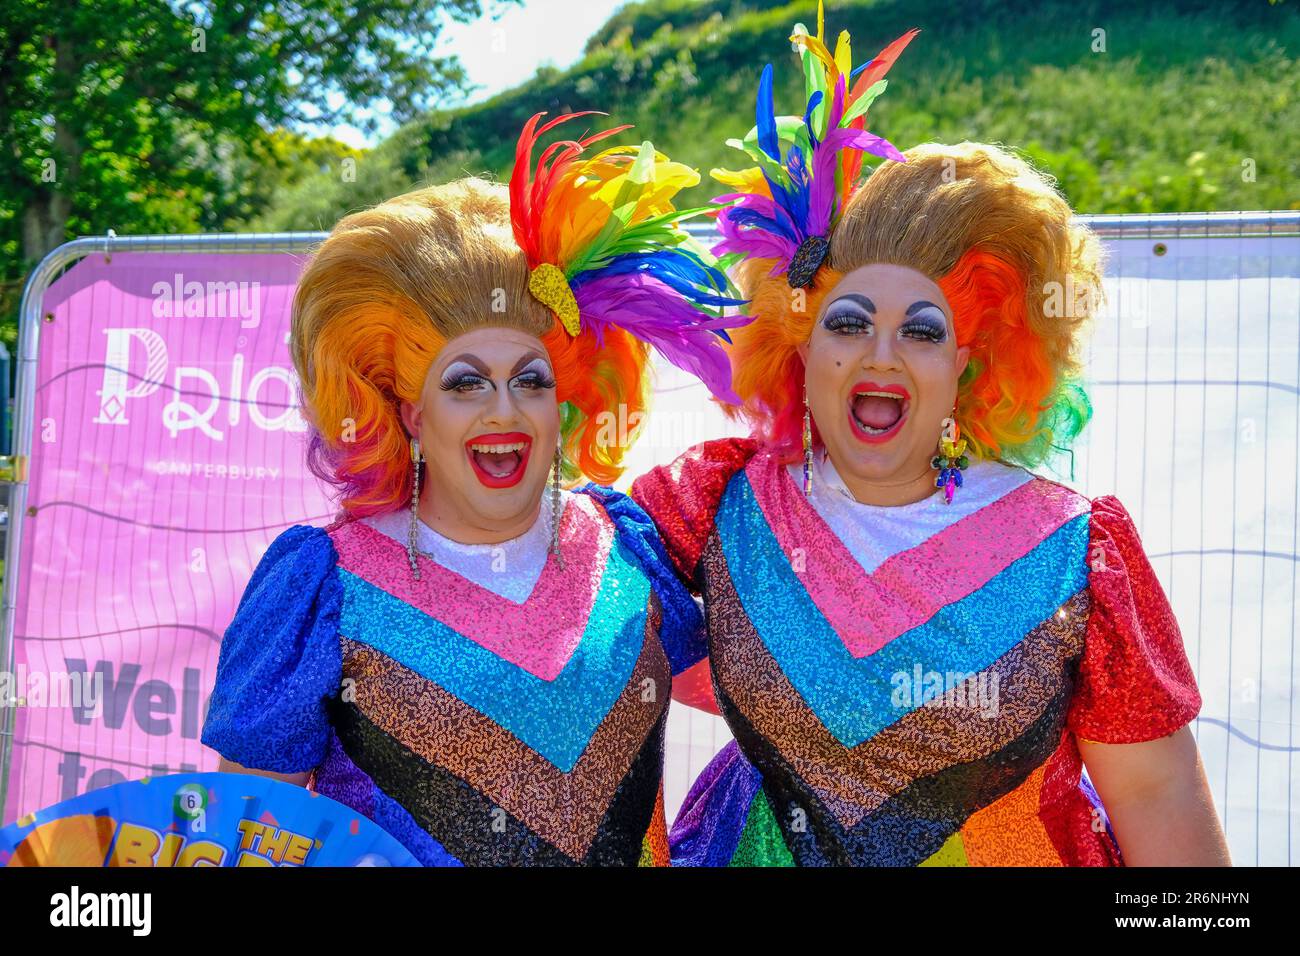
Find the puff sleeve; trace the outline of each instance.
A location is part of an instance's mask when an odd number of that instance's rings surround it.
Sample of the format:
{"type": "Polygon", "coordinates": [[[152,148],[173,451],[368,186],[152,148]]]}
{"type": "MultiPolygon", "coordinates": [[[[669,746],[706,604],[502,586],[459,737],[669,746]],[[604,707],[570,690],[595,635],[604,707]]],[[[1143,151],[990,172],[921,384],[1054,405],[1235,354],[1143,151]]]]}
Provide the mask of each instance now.
{"type": "Polygon", "coordinates": [[[578,490],[599,499],[613,522],[620,539],[631,549],[649,579],[662,611],[660,639],[670,663],[672,674],[676,676],[706,656],[706,641],[702,615],[694,599],[675,574],[670,560],[654,524],[644,510],[625,494],[592,483],[578,490]]]}
{"type": "Polygon", "coordinates": [[[1101,743],[1135,743],[1166,737],[1192,720],[1200,710],[1201,699],[1172,608],[1145,553],[1135,525],[1123,505],[1111,495],[1094,499],[1090,520],[1088,579],[1092,603],[1076,691],[1070,706],[1068,725],[1078,738],[1101,743]]]}
{"type": "MultiPolygon", "coordinates": [[[[700,559],[713,528],[717,509],[727,485],[735,474],[746,466],[759,447],[755,439],[725,438],[703,442],[691,447],[670,464],[653,468],[633,482],[630,493],[656,527],[678,580],[696,594],[703,594],[703,583],[699,576],[700,559]]],[[[673,698],[681,703],[715,714],[721,713],[714,694],[707,654],[707,637],[702,634],[699,646],[693,645],[691,665],[680,672],[674,671],[673,698]]]]}
{"type": "Polygon", "coordinates": [[[700,443],[689,449],[670,464],[656,467],[633,481],[630,496],[644,509],[656,526],[675,569],[682,580],[697,593],[701,590],[696,574],[705,545],[713,529],[716,512],[726,487],[731,478],[748,463],[758,447],[754,439],[726,438],[700,443]]]}
{"type": "Polygon", "coordinates": [[[329,740],[329,724],[325,702],[339,691],[342,667],[338,630],[343,590],[335,572],[337,558],[332,541],[324,529],[298,524],[282,532],[270,546],[253,573],[221,645],[215,684],[201,736],[201,743],[247,768],[286,773],[311,771],[324,760],[329,740]]]}

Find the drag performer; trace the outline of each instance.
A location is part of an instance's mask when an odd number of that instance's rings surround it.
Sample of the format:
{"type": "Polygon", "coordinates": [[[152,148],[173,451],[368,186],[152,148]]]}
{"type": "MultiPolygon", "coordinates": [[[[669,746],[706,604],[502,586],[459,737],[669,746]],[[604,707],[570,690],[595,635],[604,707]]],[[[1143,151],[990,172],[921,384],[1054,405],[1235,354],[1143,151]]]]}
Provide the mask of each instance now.
{"type": "Polygon", "coordinates": [[[721,398],[734,402],[722,340],[743,318],[721,316],[721,306],[733,304],[725,274],[679,230],[671,197],[699,176],[645,145],[589,152],[591,144],[627,126],[546,147],[533,171],[532,151],[540,136],[578,113],[539,126],[540,113],[523,129],[509,190],[473,178],[411,192],[341,220],[312,259],[295,293],[291,347],[312,432],[308,458],[315,473],[339,490],[341,513],[329,527],[293,526],[276,538],[254,572],[224,640],[202,741],[222,755],[221,770],[264,773],[310,786],[380,823],[426,865],[660,865],[668,863],[662,788],[663,737],[672,674],[703,656],[702,619],[689,593],[677,582],[651,523],[631,499],[597,483],[567,488],[580,475],[608,484],[617,476],[629,439],[615,430],[645,408],[649,348],[698,375],[721,398]]]}
{"type": "Polygon", "coordinates": [[[1176,621],[1127,512],[1113,496],[1090,499],[1028,470],[1069,445],[1091,413],[1077,379],[1077,341],[1100,282],[1100,244],[1038,172],[997,146],[920,146],[903,154],[864,131],[865,105],[912,34],[899,38],[854,79],[844,33],[833,55],[817,37],[796,28],[809,87],[804,117],[774,118],[770,66],[762,77],[756,130],[741,144],[760,165],[747,173],[718,175],[739,189],[719,216],[720,252],[745,252],[737,281],[754,321],[733,336],[733,384],[752,437],[707,442],[635,481],[632,494],[656,522],[681,577],[704,596],[709,658],[680,677],[679,697],[719,708],[735,737],[696,780],[672,829],[673,862],[690,865],[1083,865],[1227,863],[1227,850],[1189,727],[1201,702],[1176,621]],[[863,149],[888,158],[857,189],[863,149]]]}

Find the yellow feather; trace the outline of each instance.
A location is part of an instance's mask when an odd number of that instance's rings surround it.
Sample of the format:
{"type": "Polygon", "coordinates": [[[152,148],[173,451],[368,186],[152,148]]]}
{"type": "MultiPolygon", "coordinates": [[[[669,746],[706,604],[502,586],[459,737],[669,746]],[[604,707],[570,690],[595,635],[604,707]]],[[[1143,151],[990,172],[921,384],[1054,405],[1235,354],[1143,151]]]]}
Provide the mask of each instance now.
{"type": "MultiPolygon", "coordinates": [[[[640,150],[636,147],[612,147],[583,162],[574,164],[556,183],[549,197],[540,245],[543,258],[549,262],[567,263],[576,260],[599,235],[608,222],[620,193],[636,168],[635,163],[640,150]]],[[[646,145],[646,157],[653,156],[653,161],[642,167],[633,194],[635,201],[629,220],[631,226],[650,217],[673,211],[672,201],[678,192],[699,183],[700,174],[689,166],[669,160],[667,156],[646,145]]]]}
{"type": "Polygon", "coordinates": [[[711,170],[710,174],[712,178],[725,185],[732,187],[735,192],[751,193],[771,197],[770,189],[759,167],[752,167],[741,171],[735,171],[718,168],[711,170]]]}
{"type": "Polygon", "coordinates": [[[828,75],[834,75],[837,69],[835,60],[821,39],[810,37],[805,34],[792,34],[789,40],[804,46],[825,65],[828,75]]]}
{"type": "Polygon", "coordinates": [[[849,76],[852,71],[851,44],[849,31],[845,30],[841,32],[838,38],[834,58],[836,70],[836,75],[830,78],[830,92],[833,97],[835,83],[840,75],[849,76]]]}

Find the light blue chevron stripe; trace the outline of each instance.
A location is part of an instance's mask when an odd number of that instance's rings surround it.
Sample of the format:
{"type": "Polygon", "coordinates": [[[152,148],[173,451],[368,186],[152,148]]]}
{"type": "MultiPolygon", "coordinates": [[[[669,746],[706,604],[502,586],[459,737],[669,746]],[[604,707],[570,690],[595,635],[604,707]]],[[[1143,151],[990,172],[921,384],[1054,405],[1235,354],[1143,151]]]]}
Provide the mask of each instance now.
{"type": "Polygon", "coordinates": [[[569,661],[553,681],[542,680],[428,615],[351,572],[338,568],[345,593],[339,628],[341,634],[369,646],[428,679],[496,722],[563,771],[570,771],[629,680],[644,643],[650,582],[629,558],[616,535],[583,637],[569,661]]]}
{"type": "Polygon", "coordinates": [[[916,708],[894,706],[894,674],[912,674],[918,662],[925,671],[973,673],[987,668],[1087,584],[1086,557],[1089,533],[1088,513],[1070,520],[972,594],[941,609],[930,620],[896,637],[875,653],[855,659],[807,593],[763,515],[745,473],[739,472],[730,482],[720,503],[716,525],[729,574],[746,615],[787,678],[830,732],[845,746],[855,746],[916,708]]]}

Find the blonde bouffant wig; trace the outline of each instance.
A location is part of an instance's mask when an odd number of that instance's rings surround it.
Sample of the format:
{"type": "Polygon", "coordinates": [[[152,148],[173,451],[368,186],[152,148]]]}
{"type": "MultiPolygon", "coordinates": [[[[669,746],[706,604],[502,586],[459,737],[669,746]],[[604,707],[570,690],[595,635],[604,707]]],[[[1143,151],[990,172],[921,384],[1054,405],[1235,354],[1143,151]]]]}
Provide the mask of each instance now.
{"type": "Polygon", "coordinates": [[[629,416],[645,408],[647,346],[618,328],[607,330],[602,344],[591,336],[569,337],[552,312],[530,295],[528,263],[512,232],[507,187],[469,178],[413,191],[341,219],[316,252],[297,285],[292,312],[291,353],[301,383],[303,413],[309,425],[308,463],[313,473],[337,489],[343,509],[356,517],[393,510],[410,497],[412,474],[408,436],[398,410],[402,401],[420,402],[427,374],[440,349],[455,336],[489,325],[517,329],[539,338],[548,352],[556,378],[566,479],[584,475],[606,484],[618,477],[624,446],[597,441],[601,416],[626,404],[629,416]]]}
{"type": "Polygon", "coordinates": [[[738,269],[737,284],[751,300],[752,324],[733,333],[733,386],[744,405],[727,407],[728,414],[743,416],[755,433],[791,462],[801,454],[804,368],[795,348],[808,340],[822,301],[846,273],[869,263],[899,264],[924,273],[940,287],[952,308],[958,347],[970,346],[970,361],[958,384],[957,419],[974,455],[1035,466],[1057,449],[1066,450],[1090,418],[1090,405],[1078,381],[1080,332],[1100,302],[1103,259],[1100,241],[1073,213],[1050,179],[1020,158],[995,145],[965,142],[955,145],[924,144],[905,151],[906,163],[885,162],[856,190],[831,234],[829,257],[802,298],[791,289],[784,274],[770,277],[771,260],[748,260],[738,269]]]}

